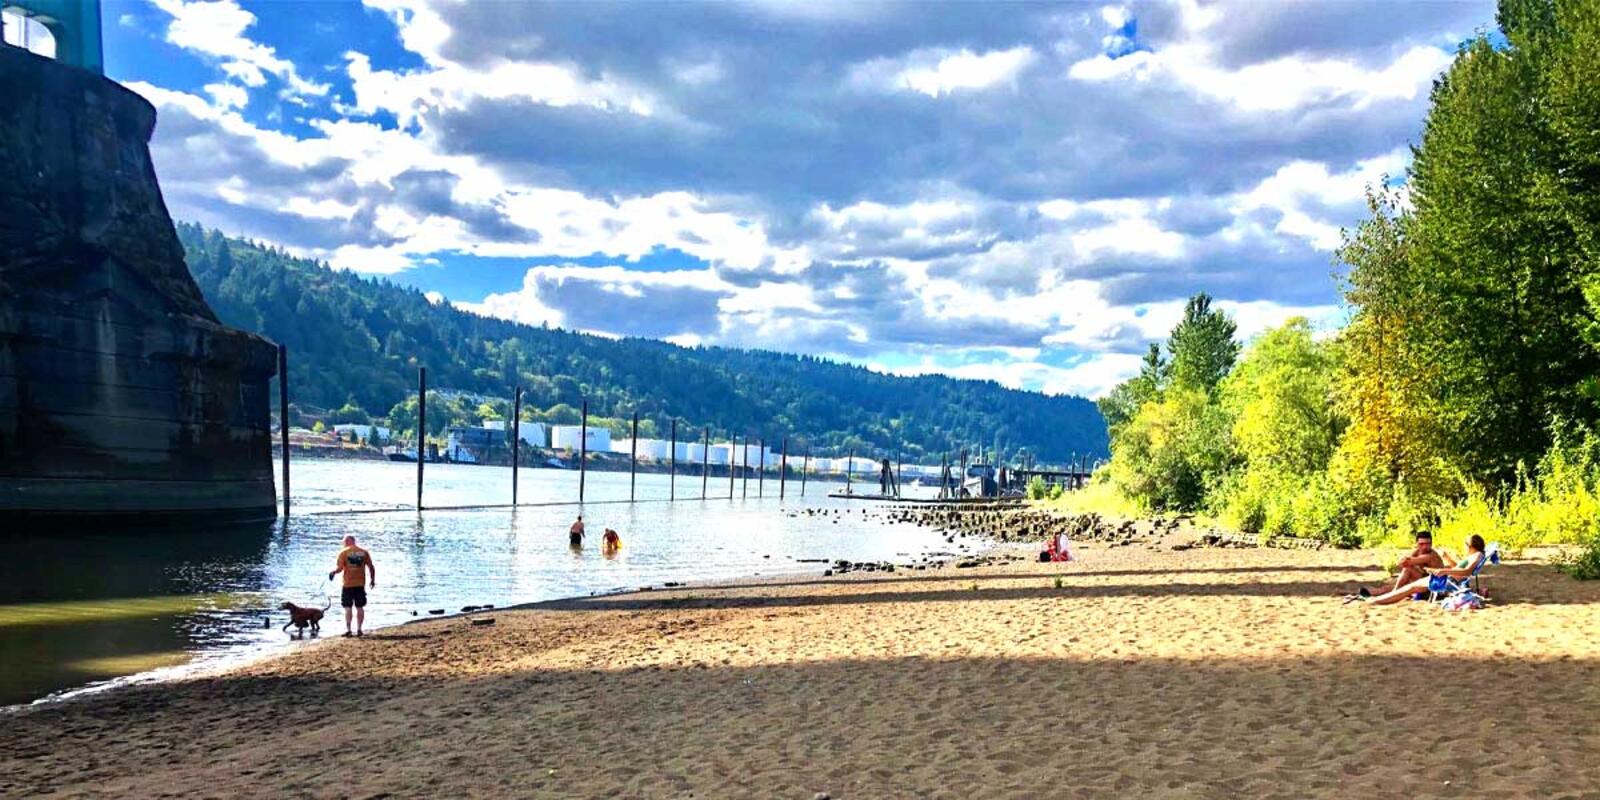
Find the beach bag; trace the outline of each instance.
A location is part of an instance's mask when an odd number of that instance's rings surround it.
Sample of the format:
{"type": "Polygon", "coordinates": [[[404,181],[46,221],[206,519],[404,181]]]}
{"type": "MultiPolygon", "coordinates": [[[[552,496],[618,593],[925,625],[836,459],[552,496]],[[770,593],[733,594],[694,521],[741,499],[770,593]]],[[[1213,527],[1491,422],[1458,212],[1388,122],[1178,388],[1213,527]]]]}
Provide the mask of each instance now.
{"type": "Polygon", "coordinates": [[[1448,611],[1477,610],[1483,608],[1483,601],[1481,597],[1471,590],[1466,590],[1451,596],[1441,601],[1441,607],[1448,611]]]}

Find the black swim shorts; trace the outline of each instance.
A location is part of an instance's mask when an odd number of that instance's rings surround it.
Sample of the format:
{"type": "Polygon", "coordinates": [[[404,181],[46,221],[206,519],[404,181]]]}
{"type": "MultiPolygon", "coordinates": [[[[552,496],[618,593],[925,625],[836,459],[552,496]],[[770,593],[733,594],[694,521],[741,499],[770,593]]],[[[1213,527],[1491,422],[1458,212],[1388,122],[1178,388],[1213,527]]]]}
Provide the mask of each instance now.
{"type": "Polygon", "coordinates": [[[345,608],[349,608],[353,606],[357,608],[364,608],[367,603],[366,591],[364,587],[343,587],[341,597],[341,605],[345,608]]]}

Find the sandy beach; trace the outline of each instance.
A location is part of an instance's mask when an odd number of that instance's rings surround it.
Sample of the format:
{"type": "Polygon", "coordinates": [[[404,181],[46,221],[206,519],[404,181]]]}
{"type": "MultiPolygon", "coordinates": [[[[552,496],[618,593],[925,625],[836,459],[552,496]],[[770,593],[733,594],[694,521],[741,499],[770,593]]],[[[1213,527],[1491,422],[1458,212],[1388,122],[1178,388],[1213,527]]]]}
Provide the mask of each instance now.
{"type": "Polygon", "coordinates": [[[1600,585],[1575,582],[1539,563],[1514,559],[1487,572],[1493,607],[1453,614],[1421,602],[1382,608],[1340,604],[1340,593],[1382,577],[1375,552],[1087,546],[1069,565],[1029,563],[747,583],[613,596],[491,612],[492,627],[454,617],[388,629],[359,640],[327,639],[225,674],[120,690],[0,716],[0,795],[8,797],[753,797],[776,798],[1005,797],[1600,797],[1600,585]]]}

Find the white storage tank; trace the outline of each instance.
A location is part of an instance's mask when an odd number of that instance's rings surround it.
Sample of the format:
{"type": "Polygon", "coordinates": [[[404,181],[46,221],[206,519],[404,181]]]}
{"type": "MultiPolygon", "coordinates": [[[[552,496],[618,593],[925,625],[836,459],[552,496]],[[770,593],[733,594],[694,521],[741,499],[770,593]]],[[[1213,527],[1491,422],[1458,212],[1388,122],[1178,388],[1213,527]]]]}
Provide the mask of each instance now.
{"type": "Polygon", "coordinates": [[[584,439],[587,438],[587,450],[591,452],[604,452],[610,450],[610,430],[602,428],[590,428],[585,431],[582,426],[556,425],[551,428],[551,446],[556,449],[578,451],[583,445],[584,439]]]}

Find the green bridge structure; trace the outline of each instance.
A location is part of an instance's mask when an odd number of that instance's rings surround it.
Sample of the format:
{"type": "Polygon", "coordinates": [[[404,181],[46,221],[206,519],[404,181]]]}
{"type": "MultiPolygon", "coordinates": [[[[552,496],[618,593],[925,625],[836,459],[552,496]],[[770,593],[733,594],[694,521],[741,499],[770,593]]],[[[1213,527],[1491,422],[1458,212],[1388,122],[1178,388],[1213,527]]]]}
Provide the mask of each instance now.
{"type": "Polygon", "coordinates": [[[0,0],[0,18],[4,25],[4,41],[9,44],[97,74],[103,74],[101,11],[99,0],[0,0]]]}

